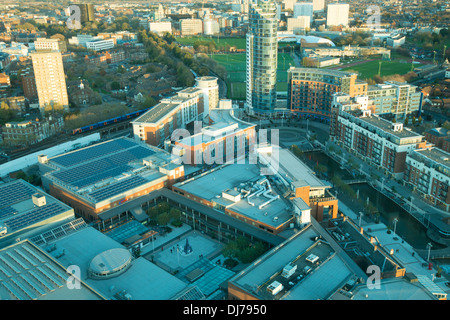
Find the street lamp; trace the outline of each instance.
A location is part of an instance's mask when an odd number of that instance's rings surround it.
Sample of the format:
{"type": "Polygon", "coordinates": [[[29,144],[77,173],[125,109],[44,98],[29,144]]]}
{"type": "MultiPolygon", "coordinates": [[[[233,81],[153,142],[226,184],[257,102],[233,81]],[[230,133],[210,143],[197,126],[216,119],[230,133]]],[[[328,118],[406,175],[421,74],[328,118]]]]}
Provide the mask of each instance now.
{"type": "Polygon", "coordinates": [[[427,261],[429,262],[430,257],[430,253],[432,245],[431,243],[428,243],[427,247],[428,249],[428,254],[427,261]]]}
{"type": "Polygon", "coordinates": [[[361,225],[361,221],[363,213],[364,212],[359,212],[359,228],[361,225]]]}
{"type": "Polygon", "coordinates": [[[410,205],[409,212],[411,212],[413,199],[414,199],[411,195],[410,197],[411,201],[410,199],[410,205]]]}
{"type": "Polygon", "coordinates": [[[394,226],[394,234],[396,234],[396,227],[398,220],[398,218],[396,218],[393,220],[394,226]]]}

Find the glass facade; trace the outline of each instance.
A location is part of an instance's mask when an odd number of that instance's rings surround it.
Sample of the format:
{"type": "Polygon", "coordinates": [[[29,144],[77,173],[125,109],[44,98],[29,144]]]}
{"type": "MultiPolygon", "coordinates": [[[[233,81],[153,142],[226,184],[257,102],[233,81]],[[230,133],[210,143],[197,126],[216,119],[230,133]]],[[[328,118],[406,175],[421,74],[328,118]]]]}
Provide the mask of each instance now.
{"type": "Polygon", "coordinates": [[[277,79],[276,75],[277,69],[277,50],[278,48],[277,33],[276,3],[272,0],[259,0],[250,3],[249,18],[249,31],[247,35],[247,105],[258,113],[265,113],[274,111],[276,104],[276,85],[277,79]]]}

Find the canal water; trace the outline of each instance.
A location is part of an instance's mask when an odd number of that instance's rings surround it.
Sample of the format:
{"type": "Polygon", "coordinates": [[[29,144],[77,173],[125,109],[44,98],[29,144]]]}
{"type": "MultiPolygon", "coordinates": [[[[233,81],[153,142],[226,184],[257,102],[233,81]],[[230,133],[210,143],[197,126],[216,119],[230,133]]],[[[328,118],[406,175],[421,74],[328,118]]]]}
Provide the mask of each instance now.
{"type": "Polygon", "coordinates": [[[396,233],[403,239],[413,247],[417,249],[426,249],[428,243],[432,243],[434,249],[442,248],[446,247],[430,240],[427,235],[427,229],[398,204],[388,197],[378,191],[368,184],[363,183],[351,185],[352,189],[359,194],[359,198],[365,201],[369,198],[369,202],[373,204],[377,209],[380,215],[380,222],[384,224],[393,231],[394,229],[394,220],[396,217],[398,221],[395,226],[396,233]]]}
{"type": "Polygon", "coordinates": [[[302,160],[312,168],[319,164],[326,166],[328,170],[324,174],[327,180],[331,180],[334,175],[338,175],[344,180],[353,179],[352,175],[345,169],[341,168],[341,164],[324,153],[320,152],[313,151],[315,152],[305,152],[302,160]]]}
{"type": "MultiPolygon", "coordinates": [[[[434,249],[445,247],[429,239],[426,233],[427,229],[398,204],[366,183],[351,185],[352,189],[358,194],[359,198],[365,202],[369,199],[368,201],[374,205],[378,210],[380,222],[384,224],[393,231],[394,229],[394,219],[397,218],[396,229],[396,234],[416,249],[426,249],[428,243],[432,243],[434,249]]],[[[309,165],[313,167],[319,163],[328,167],[328,175],[327,180],[331,180],[332,176],[337,174],[343,179],[352,179],[351,174],[344,169],[341,169],[341,165],[327,155],[321,152],[309,152],[304,155],[304,161],[309,165]]],[[[360,210],[350,199],[346,199],[345,196],[339,196],[339,200],[344,202],[349,208],[353,208],[356,213],[360,210]]]]}

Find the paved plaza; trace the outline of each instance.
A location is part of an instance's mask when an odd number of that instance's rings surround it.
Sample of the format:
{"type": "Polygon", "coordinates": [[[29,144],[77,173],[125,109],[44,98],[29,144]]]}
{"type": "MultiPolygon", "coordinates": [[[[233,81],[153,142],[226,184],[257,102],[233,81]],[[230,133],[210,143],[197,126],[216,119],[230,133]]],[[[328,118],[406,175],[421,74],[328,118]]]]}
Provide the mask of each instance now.
{"type": "Polygon", "coordinates": [[[203,235],[197,231],[192,231],[178,238],[175,238],[172,242],[167,243],[154,253],[153,257],[153,261],[162,267],[170,271],[181,270],[191,265],[202,258],[211,258],[220,253],[224,245],[203,235]],[[192,250],[190,254],[184,254],[183,250],[186,243],[186,238],[192,250]]]}

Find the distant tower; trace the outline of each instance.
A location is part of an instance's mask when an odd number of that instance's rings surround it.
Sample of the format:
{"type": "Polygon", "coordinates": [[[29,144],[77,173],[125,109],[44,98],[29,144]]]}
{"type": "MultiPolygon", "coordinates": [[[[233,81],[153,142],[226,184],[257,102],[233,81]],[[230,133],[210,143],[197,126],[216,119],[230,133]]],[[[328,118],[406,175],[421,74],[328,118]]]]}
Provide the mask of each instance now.
{"type": "Polygon", "coordinates": [[[274,0],[254,0],[249,3],[249,30],[246,37],[247,50],[246,51],[246,80],[247,84],[246,99],[247,106],[250,112],[258,114],[265,114],[273,112],[276,106],[277,60],[277,52],[278,48],[277,35],[277,8],[274,0]]]}
{"type": "Polygon", "coordinates": [[[81,22],[83,23],[87,22],[91,22],[95,21],[94,8],[93,4],[76,4],[79,6],[81,14],[81,22]]]}

